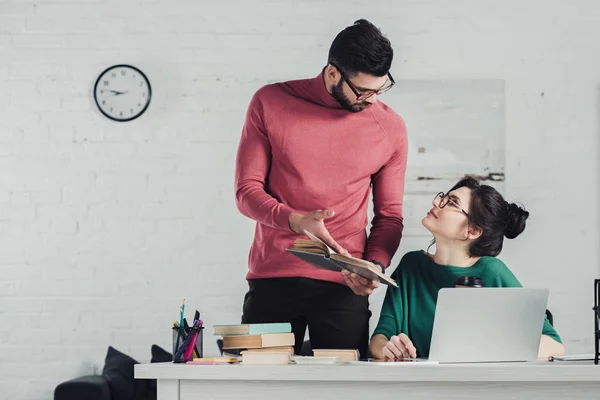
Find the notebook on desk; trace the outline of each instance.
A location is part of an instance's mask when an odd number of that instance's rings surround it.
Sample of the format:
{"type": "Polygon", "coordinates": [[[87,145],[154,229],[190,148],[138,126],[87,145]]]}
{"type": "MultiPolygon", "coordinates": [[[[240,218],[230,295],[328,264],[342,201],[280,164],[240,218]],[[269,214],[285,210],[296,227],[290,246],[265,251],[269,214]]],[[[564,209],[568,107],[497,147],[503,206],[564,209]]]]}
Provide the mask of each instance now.
{"type": "Polygon", "coordinates": [[[538,355],[548,298],[548,289],[512,288],[479,288],[475,289],[445,288],[439,291],[434,321],[429,355],[428,359],[442,363],[493,362],[512,362],[535,361],[538,355]]]}
{"type": "Polygon", "coordinates": [[[554,356],[549,357],[549,361],[590,361],[594,360],[594,354],[568,354],[570,355],[554,356]]]}

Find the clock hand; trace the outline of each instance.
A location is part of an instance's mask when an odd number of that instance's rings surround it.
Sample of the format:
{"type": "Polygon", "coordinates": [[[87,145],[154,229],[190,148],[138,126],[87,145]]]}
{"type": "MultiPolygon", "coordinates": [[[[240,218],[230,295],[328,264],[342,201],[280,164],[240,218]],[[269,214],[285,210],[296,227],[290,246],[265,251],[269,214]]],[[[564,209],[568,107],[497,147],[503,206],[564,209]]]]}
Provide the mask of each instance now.
{"type": "Polygon", "coordinates": [[[108,90],[114,94],[112,95],[120,95],[128,93],[128,91],[123,92],[114,90],[108,90]]]}

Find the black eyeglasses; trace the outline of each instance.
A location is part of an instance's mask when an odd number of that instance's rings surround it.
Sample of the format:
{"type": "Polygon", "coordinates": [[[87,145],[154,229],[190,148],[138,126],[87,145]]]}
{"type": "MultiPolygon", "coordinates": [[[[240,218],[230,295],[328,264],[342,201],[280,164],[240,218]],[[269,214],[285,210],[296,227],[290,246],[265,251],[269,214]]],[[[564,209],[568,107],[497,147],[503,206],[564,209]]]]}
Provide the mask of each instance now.
{"type": "Polygon", "coordinates": [[[440,192],[435,196],[434,201],[437,201],[439,198],[439,203],[438,207],[441,209],[445,207],[448,204],[462,212],[465,216],[469,217],[469,214],[460,207],[458,205],[454,200],[450,198],[449,194],[445,194],[444,192],[440,192]]]}
{"type": "Polygon", "coordinates": [[[378,89],[359,89],[355,87],[353,83],[349,80],[341,69],[337,65],[330,63],[333,66],[339,71],[342,78],[350,88],[356,96],[357,100],[361,101],[369,98],[375,95],[379,95],[387,91],[392,88],[396,84],[391,74],[388,71],[388,82],[378,89]]]}
{"type": "Polygon", "coordinates": [[[594,319],[595,333],[594,331],[595,339],[595,345],[594,364],[597,365],[599,361],[600,357],[600,296],[600,279],[595,279],[594,297],[595,303],[593,308],[594,312],[594,319]]]}

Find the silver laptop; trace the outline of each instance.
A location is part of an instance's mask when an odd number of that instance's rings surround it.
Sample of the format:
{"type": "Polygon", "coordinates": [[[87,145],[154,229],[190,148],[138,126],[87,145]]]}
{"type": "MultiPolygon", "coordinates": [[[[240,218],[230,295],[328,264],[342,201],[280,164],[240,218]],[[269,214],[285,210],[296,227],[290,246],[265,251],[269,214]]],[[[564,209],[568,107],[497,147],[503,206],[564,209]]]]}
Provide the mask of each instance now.
{"type": "Polygon", "coordinates": [[[429,359],[441,363],[484,362],[503,362],[532,361],[537,359],[549,293],[547,289],[517,288],[444,288],[439,291],[433,327],[429,359]]]}

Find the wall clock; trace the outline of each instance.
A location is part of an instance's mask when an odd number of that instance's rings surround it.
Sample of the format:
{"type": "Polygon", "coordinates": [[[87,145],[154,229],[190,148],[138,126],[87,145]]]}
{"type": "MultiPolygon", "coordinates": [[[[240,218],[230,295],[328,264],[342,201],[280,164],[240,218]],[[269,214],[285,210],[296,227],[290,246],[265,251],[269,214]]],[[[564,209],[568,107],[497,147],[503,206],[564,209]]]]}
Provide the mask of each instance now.
{"type": "Polygon", "coordinates": [[[147,109],[150,103],[152,93],[150,82],[144,73],[136,67],[125,64],[118,64],[110,67],[103,71],[98,77],[94,86],[94,99],[99,109],[103,115],[112,120],[120,122],[124,122],[134,120],[143,114],[147,109]]]}

